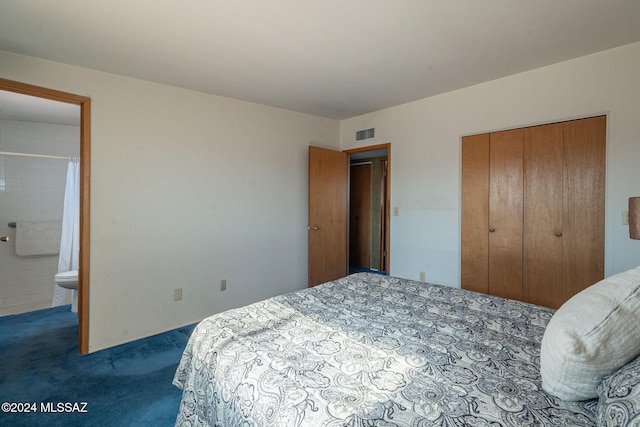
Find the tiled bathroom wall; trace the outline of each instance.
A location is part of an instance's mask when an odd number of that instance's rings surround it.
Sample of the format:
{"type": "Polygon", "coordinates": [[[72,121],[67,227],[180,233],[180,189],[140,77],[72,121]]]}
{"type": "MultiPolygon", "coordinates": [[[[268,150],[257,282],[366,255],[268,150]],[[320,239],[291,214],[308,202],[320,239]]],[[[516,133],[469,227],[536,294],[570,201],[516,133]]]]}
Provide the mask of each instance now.
{"type": "MultiPolygon", "coordinates": [[[[52,300],[54,285],[54,276],[57,272],[58,256],[29,257],[19,257],[15,255],[15,228],[7,227],[10,221],[61,221],[68,160],[62,159],[53,159],[0,154],[0,235],[10,237],[9,242],[0,242],[0,315],[12,314],[50,307],[52,300]]],[[[80,135],[79,126],[74,126],[7,120],[0,119],[0,152],[11,152],[73,157],[79,157],[80,135]]]]}

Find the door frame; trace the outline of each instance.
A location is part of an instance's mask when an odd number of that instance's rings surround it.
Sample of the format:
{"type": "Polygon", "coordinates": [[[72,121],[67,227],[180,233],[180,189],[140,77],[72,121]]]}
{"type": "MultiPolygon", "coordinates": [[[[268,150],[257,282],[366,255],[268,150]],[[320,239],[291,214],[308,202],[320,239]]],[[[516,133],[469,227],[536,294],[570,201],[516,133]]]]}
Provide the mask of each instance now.
{"type": "Polygon", "coordinates": [[[385,143],[376,145],[363,147],[346,150],[343,151],[348,155],[370,151],[387,150],[387,164],[385,181],[384,212],[383,224],[384,230],[384,249],[385,253],[384,262],[384,268],[387,275],[390,275],[390,204],[391,182],[391,143],[385,143]]]}
{"type": "Polygon", "coordinates": [[[81,166],[80,183],[80,205],[79,238],[80,243],[79,254],[78,299],[78,352],[82,354],[89,354],[89,234],[90,228],[89,224],[90,212],[90,175],[91,99],[87,97],[0,78],[0,90],[12,92],[80,106],[80,162],[81,166]]]}

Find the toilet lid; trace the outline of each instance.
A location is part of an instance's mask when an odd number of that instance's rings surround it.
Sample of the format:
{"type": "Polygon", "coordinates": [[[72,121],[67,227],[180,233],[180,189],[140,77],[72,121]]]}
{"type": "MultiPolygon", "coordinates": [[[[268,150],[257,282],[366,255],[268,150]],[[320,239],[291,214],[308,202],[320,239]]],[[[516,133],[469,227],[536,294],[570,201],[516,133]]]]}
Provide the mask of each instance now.
{"type": "Polygon", "coordinates": [[[78,276],[78,270],[73,270],[71,271],[63,272],[55,274],[55,280],[58,281],[72,281],[77,280],[78,276]]]}

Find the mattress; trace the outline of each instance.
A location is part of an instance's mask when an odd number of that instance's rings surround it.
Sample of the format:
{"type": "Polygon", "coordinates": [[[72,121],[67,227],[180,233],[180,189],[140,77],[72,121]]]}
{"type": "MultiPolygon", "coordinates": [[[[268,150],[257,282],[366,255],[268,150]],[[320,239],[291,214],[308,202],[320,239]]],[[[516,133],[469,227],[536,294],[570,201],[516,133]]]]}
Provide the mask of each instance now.
{"type": "Polygon", "coordinates": [[[550,309],[455,288],[368,273],[358,273],[334,281],[214,315],[202,321],[194,330],[174,377],[174,383],[183,393],[176,425],[199,426],[588,426],[594,425],[597,401],[566,402],[547,394],[541,387],[539,363],[540,346],[545,327],[554,311],[550,309]]]}

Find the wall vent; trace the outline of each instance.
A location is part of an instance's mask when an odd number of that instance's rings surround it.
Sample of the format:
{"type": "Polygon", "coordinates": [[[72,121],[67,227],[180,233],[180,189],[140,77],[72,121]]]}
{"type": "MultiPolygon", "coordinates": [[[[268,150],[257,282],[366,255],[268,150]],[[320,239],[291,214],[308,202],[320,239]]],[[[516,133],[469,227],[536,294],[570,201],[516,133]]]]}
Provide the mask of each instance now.
{"type": "Polygon", "coordinates": [[[371,128],[367,129],[356,131],[356,142],[364,141],[366,140],[375,139],[375,128],[371,128]]]}

